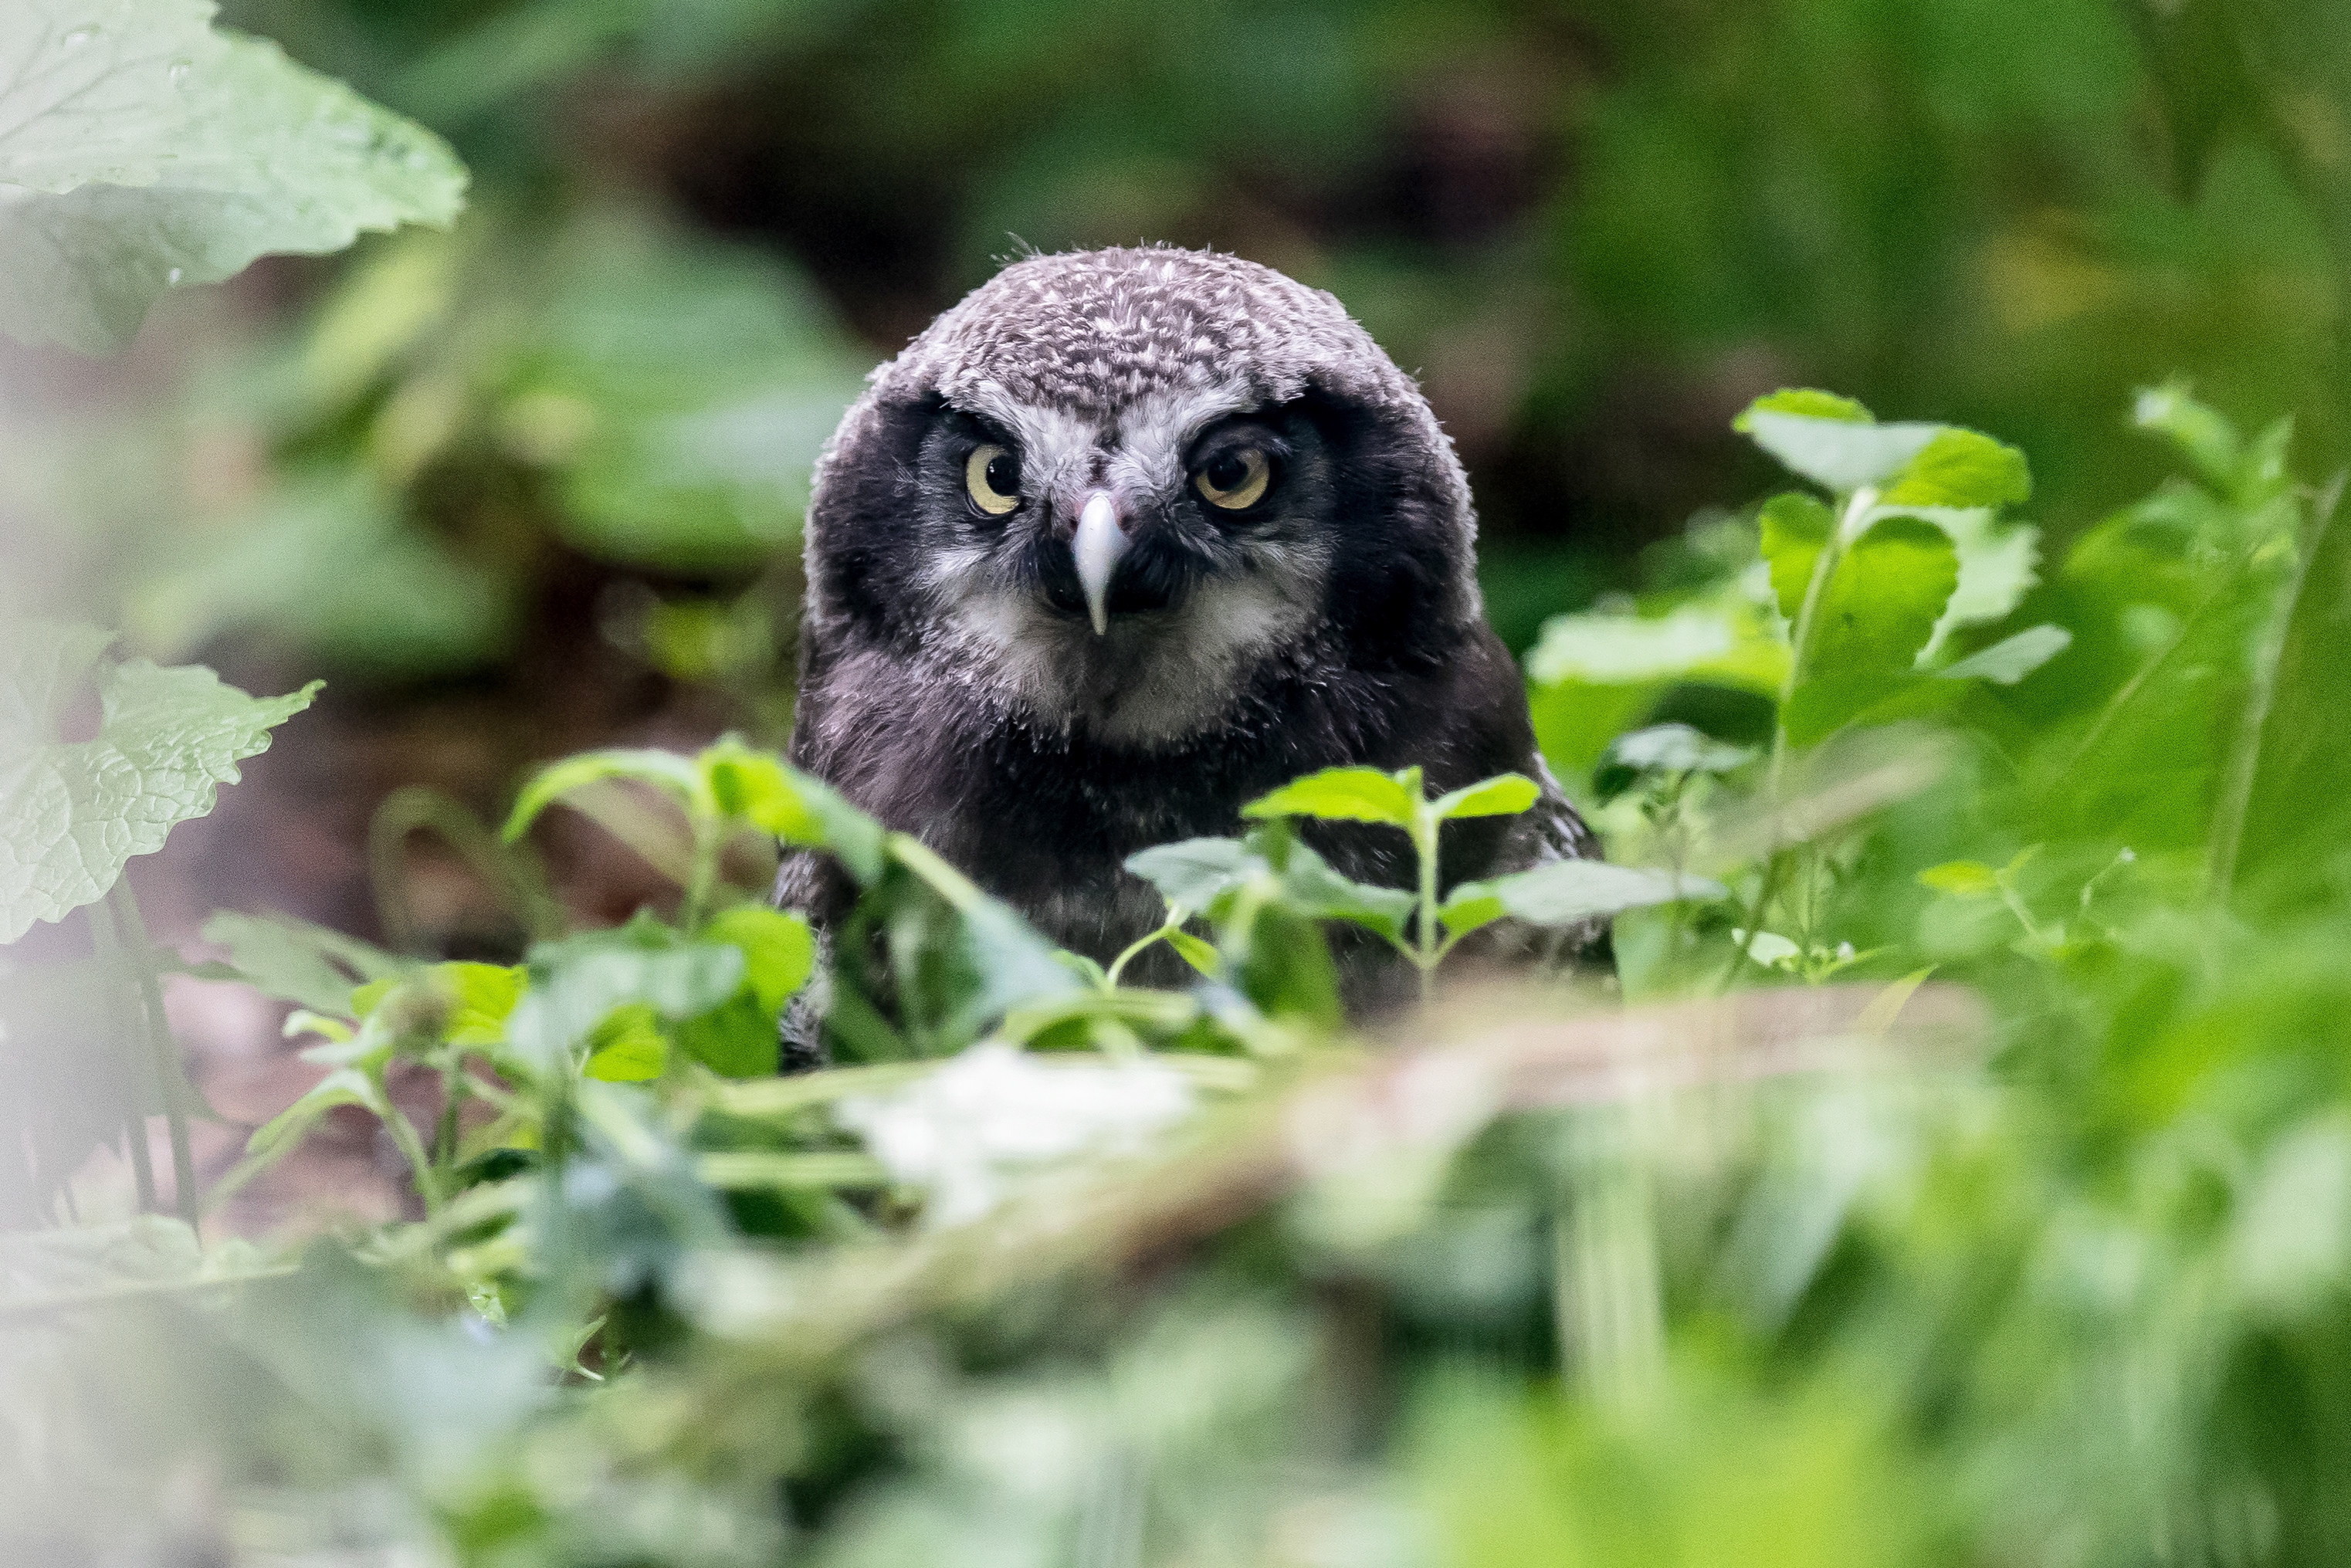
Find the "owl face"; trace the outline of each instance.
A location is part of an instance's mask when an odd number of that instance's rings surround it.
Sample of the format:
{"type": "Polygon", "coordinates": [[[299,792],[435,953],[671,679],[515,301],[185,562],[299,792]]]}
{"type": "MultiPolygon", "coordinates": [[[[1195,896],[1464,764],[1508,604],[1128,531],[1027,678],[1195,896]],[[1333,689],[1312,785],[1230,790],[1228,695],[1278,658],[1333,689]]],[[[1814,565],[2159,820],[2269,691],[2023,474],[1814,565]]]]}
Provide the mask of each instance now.
{"type": "Polygon", "coordinates": [[[1259,669],[1334,657],[1478,613],[1466,564],[1471,523],[1458,465],[1416,390],[1329,298],[1235,258],[1144,249],[1021,262],[949,312],[882,371],[826,455],[811,511],[809,551],[814,629],[863,637],[1018,717],[1144,749],[1184,742],[1229,720],[1259,669]]]}

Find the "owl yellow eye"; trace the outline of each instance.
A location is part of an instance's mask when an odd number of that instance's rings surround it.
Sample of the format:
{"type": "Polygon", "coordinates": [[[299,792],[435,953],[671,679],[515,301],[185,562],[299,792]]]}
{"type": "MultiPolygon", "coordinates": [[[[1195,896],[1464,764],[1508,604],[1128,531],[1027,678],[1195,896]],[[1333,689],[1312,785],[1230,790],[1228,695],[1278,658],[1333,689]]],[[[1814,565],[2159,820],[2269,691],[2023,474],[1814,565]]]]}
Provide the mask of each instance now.
{"type": "Polygon", "coordinates": [[[1239,510],[1255,505],[1265,494],[1270,478],[1270,465],[1266,454],[1255,448],[1227,451],[1210,459],[1195,476],[1194,485],[1203,497],[1220,509],[1239,510]]]}
{"type": "Polygon", "coordinates": [[[973,450],[967,461],[965,475],[968,497],[983,512],[995,517],[1008,514],[1020,504],[1018,490],[1019,476],[1018,460],[1003,445],[983,444],[973,450]]]}

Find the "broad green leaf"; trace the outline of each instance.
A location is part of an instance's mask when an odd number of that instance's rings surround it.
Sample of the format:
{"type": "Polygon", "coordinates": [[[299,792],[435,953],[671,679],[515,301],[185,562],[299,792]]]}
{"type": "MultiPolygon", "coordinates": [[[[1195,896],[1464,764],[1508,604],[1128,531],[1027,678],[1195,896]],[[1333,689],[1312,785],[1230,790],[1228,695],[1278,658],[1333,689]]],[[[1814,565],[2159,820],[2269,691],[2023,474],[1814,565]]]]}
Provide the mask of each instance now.
{"type": "Polygon", "coordinates": [[[1759,516],[1761,553],[1767,562],[1775,601],[1782,616],[1792,624],[1798,617],[1820,556],[1835,527],[1834,516],[1825,505],[1807,495],[1792,492],[1775,496],[1764,504],[1759,516]]]}
{"type": "Polygon", "coordinates": [[[1262,857],[1243,841],[1228,838],[1201,838],[1153,847],[1128,857],[1124,869],[1152,883],[1168,902],[1192,913],[1206,912],[1218,896],[1268,868],[1262,857]]]}
{"type": "Polygon", "coordinates": [[[1417,784],[1417,769],[1394,775],[1365,768],[1333,768],[1303,777],[1243,807],[1243,816],[1260,819],[1282,816],[1306,816],[1324,820],[1353,821],[1387,824],[1408,829],[1421,802],[1417,784]]]}
{"type": "Polygon", "coordinates": [[[1958,550],[1959,580],[1925,653],[1930,660],[1954,631],[1961,627],[1997,622],[2007,617],[2039,580],[2040,529],[2028,525],[2000,525],[1991,509],[1921,508],[1918,515],[1944,528],[1958,550]]]}
{"type": "Polygon", "coordinates": [[[1943,426],[1901,473],[1881,498],[1885,506],[1961,508],[1991,508],[2023,502],[2031,493],[2029,471],[2023,455],[2013,448],[1971,430],[1943,426]]]}
{"type": "Polygon", "coordinates": [[[1412,893],[1357,882],[1333,870],[1320,855],[1302,843],[1290,843],[1280,876],[1285,902],[1298,914],[1315,919],[1343,919],[1361,924],[1390,938],[1399,938],[1417,900],[1412,893]]]}
{"type": "Polygon", "coordinates": [[[119,346],[133,335],[153,299],[170,286],[220,281],[268,252],[327,253],[348,246],[360,233],[453,219],[465,189],[464,170],[437,137],[287,59],[273,44],[214,31],[204,0],[18,0],[0,11],[0,184],[15,188],[0,212],[0,329],[28,342],[57,342],[92,353],[119,346]]]}
{"type": "Polygon", "coordinates": [[[1531,808],[1540,797],[1540,789],[1533,780],[1517,773],[1508,773],[1449,792],[1432,802],[1431,813],[1440,820],[1520,814],[1531,808]]]}
{"type": "Polygon", "coordinates": [[[1732,423],[1788,469],[1839,495],[1893,483],[1947,427],[1927,423],[1876,423],[1856,405],[1819,393],[1779,394],[1755,402],[1732,423]]]}
{"type": "MultiPolygon", "coordinates": [[[[1805,684],[1843,685],[1863,698],[1869,680],[1907,673],[1930,637],[1958,580],[1957,552],[1948,535],[1932,524],[1914,517],[1883,518],[1846,549],[1814,611],[1804,673],[1805,684]]],[[[1840,705],[1856,710],[1862,703],[1850,700],[1840,705]]]]}
{"type": "Polygon", "coordinates": [[[1733,420],[1733,429],[1741,434],[1749,434],[1754,416],[1760,413],[1774,413],[1865,424],[1874,423],[1874,414],[1857,401],[1815,389],[1782,389],[1759,398],[1733,420]]]}
{"type": "Polygon", "coordinates": [[[224,910],[208,918],[200,931],[204,941],[228,949],[228,968],[265,994],[324,1015],[357,1019],[362,1010],[354,1001],[354,988],[394,978],[407,967],[398,957],[371,945],[277,912],[258,916],[224,910]]]}
{"type": "Polygon", "coordinates": [[[772,754],[755,750],[730,736],[705,750],[696,760],[718,813],[746,821],[790,843],[832,850],[861,883],[871,883],[882,873],[885,831],[825,783],[791,768],[772,754]]]}
{"type": "MultiPolygon", "coordinates": [[[[667,1064],[668,1044],[662,1033],[656,1010],[643,1003],[627,1003],[611,1013],[590,1035],[582,1073],[589,1078],[612,1082],[644,1082],[659,1077],[667,1064]]],[[[769,1054],[771,1061],[774,1053],[771,1035],[769,1054]]]]}
{"type": "Polygon", "coordinates": [[[1929,889],[1964,897],[1984,897],[1997,895],[2001,889],[1998,874],[1987,864],[1974,860],[1956,860],[1929,867],[1917,873],[1917,882],[1929,889]]]}
{"type": "Polygon", "coordinates": [[[1710,674],[1742,674],[1749,685],[1772,673],[1772,660],[1751,647],[1759,633],[1721,605],[1709,603],[1681,606],[1660,617],[1599,612],[1558,616],[1548,622],[1527,663],[1530,678],[1540,684],[1577,681],[1596,685],[1626,685],[1675,678],[1703,678],[1710,674]]]}
{"type": "Polygon", "coordinates": [[[707,779],[693,761],[671,752],[651,748],[614,748],[573,755],[544,768],[529,780],[518,797],[503,829],[503,837],[510,842],[522,837],[538,816],[566,795],[594,783],[615,779],[650,784],[669,793],[693,818],[708,819],[718,814],[707,779]]]}
{"type": "MultiPolygon", "coordinates": [[[[297,1146],[309,1129],[329,1112],[342,1105],[360,1105],[382,1119],[394,1113],[372,1079],[355,1068],[344,1067],[329,1071],[285,1111],[256,1129],[246,1145],[248,1160],[269,1161],[297,1146]]],[[[254,1172],[235,1175],[228,1185],[239,1185],[254,1172]]]]}
{"type": "Polygon", "coordinates": [[[267,748],[270,729],[308,706],[319,684],[282,697],[258,700],[227,685],[202,666],[161,668],[142,659],[99,667],[109,636],[86,627],[35,621],[18,627],[0,643],[0,944],[14,941],[36,920],[52,920],[105,895],[130,857],[160,850],[172,826],[211,811],[219,784],[238,780],[237,762],[267,748]],[[60,712],[93,675],[100,708],[97,735],[84,741],[59,738],[60,712]]]}
{"type": "Polygon", "coordinates": [[[1610,747],[1607,761],[1632,770],[1676,773],[1721,773],[1732,771],[1756,758],[1755,748],[1725,744],[1687,724],[1670,723],[1621,735],[1610,747]]]}
{"type": "Polygon", "coordinates": [[[643,1002],[665,1019],[683,1019],[713,1010],[730,999],[744,983],[747,966],[742,950],[729,944],[691,942],[654,922],[642,918],[623,927],[542,945],[530,955],[531,985],[509,1020],[508,1036],[522,1061],[537,1067],[551,1066],[589,1039],[611,1013],[622,1007],[643,1002]]]}
{"type": "Polygon", "coordinates": [[[759,904],[744,904],[724,912],[707,924],[699,935],[704,941],[733,945],[744,954],[746,981],[752,997],[771,1018],[809,978],[815,962],[815,941],[806,921],[799,916],[759,904]]]}
{"type": "Polygon", "coordinates": [[[1707,878],[1616,865],[1595,860],[1560,861],[1505,877],[1460,884],[1445,902],[1439,913],[1448,928],[1458,934],[1473,930],[1506,915],[1535,925],[1568,925],[1639,907],[1675,902],[1715,900],[1727,896],[1727,889],[1707,878]]]}
{"type": "Polygon", "coordinates": [[[2045,623],[2026,629],[1958,661],[1938,673],[1947,679],[1981,678],[2001,685],[2014,685],[2065,650],[2072,643],[2072,633],[2064,628],[2045,623]]]}
{"type": "Polygon", "coordinates": [[[527,968],[457,960],[435,965],[427,973],[430,981],[449,1006],[441,1036],[448,1044],[470,1047],[492,1047],[506,1039],[509,1020],[528,986],[527,968]]]}

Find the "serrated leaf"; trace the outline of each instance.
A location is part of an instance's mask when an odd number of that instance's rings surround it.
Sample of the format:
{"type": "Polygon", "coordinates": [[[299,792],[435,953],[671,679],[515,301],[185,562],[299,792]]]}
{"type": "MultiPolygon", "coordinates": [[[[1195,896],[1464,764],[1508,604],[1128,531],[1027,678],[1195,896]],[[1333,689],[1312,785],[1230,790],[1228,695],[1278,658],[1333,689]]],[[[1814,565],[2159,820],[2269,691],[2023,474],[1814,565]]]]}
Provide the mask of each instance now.
{"type": "Polygon", "coordinates": [[[1792,624],[1798,617],[1820,556],[1835,527],[1834,515],[1827,507],[1811,496],[1792,492],[1775,496],[1764,504],[1759,514],[1761,550],[1767,563],[1775,602],[1783,617],[1792,624]]]}
{"type": "Polygon", "coordinates": [[[1908,671],[1928,642],[1958,581],[1958,555],[1952,541],[1938,527],[1920,519],[1898,517],[1880,519],[1845,550],[1816,607],[1806,670],[1807,679],[1908,671]]]}
{"type": "Polygon", "coordinates": [[[204,0],[17,0],[0,16],[0,187],[15,187],[0,212],[0,329],[28,342],[57,342],[94,353],[125,342],[165,287],[225,279],[266,253],[339,251],[362,232],[451,220],[460,205],[465,174],[447,147],[431,133],[286,58],[272,43],[215,32],[204,0]]]}
{"type": "Polygon", "coordinates": [[[161,668],[142,659],[96,668],[110,638],[87,627],[37,621],[21,626],[0,646],[0,943],[14,942],[36,919],[52,921],[106,894],[130,857],[160,850],[173,825],[210,812],[219,786],[239,779],[238,762],[267,748],[270,729],[308,706],[320,684],[278,698],[257,699],[224,684],[210,670],[195,666],[161,668]],[[98,734],[86,741],[58,739],[57,712],[94,672],[100,712],[98,734]]]}
{"type": "Polygon", "coordinates": [[[1132,855],[1123,862],[1126,870],[1150,883],[1166,901],[1192,914],[1206,911],[1218,896],[1268,868],[1261,856],[1241,841],[1228,838],[1199,838],[1150,848],[1132,855]]]}
{"type": "Polygon", "coordinates": [[[1782,412],[1758,404],[1740,416],[1734,426],[1792,472],[1840,495],[1893,483],[1947,427],[1928,423],[1877,423],[1782,412]]]}
{"type": "Polygon", "coordinates": [[[541,769],[525,785],[501,832],[509,843],[521,837],[542,812],[563,797],[593,783],[615,779],[650,784],[671,795],[692,816],[707,819],[718,813],[704,772],[690,759],[670,752],[651,748],[610,748],[568,757],[541,769]]]}
{"type": "Polygon", "coordinates": [[[2026,629],[1961,659],[1938,673],[1946,679],[1985,679],[2000,685],[2014,685],[2065,650],[2072,643],[2072,633],[2064,628],[2046,623],[2026,629]]]}
{"type": "Polygon", "coordinates": [[[2024,456],[2013,448],[1974,431],[1943,426],[1899,475],[1882,497],[1885,506],[1963,508],[1987,508],[2023,502],[2031,493],[2029,471],[2024,456]]]}
{"type": "Polygon", "coordinates": [[[1711,900],[1728,896],[1721,884],[1701,877],[1612,864],[1593,859],[1556,862],[1510,876],[1460,884],[1446,901],[1439,913],[1449,929],[1458,933],[1473,930],[1504,915],[1542,926],[1568,925],[1635,908],[1687,900],[1711,900]]]}
{"type": "Polygon", "coordinates": [[[1517,773],[1507,773],[1457,789],[1440,797],[1431,804],[1431,813],[1441,821],[1523,813],[1540,799],[1540,789],[1533,780],[1517,773]]]}
{"type": "Polygon", "coordinates": [[[1420,802],[1416,783],[1407,784],[1405,775],[1393,775],[1368,768],[1335,768],[1302,777],[1243,807],[1242,815],[1257,819],[1289,816],[1380,823],[1409,829],[1420,802]]]}

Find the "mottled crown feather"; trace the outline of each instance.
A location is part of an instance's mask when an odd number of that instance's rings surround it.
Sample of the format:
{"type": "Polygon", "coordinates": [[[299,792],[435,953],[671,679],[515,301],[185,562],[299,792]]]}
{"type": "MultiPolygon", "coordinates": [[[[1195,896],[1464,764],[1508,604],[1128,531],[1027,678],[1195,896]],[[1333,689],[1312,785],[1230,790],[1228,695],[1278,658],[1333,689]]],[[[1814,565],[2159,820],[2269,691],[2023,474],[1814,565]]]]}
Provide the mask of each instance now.
{"type": "Polygon", "coordinates": [[[809,543],[820,549],[827,482],[858,447],[883,405],[935,398],[976,413],[1008,401],[1088,416],[1107,416],[1156,392],[1228,387],[1247,404],[1273,407],[1317,388],[1378,415],[1422,454],[1426,491],[1456,536],[1467,612],[1476,613],[1475,584],[1466,580],[1475,523],[1467,481],[1450,443],[1417,387],[1333,296],[1238,256],[1156,246],[1023,256],[942,314],[898,355],[873,371],[866,393],[844,418],[820,463],[809,543]]]}

